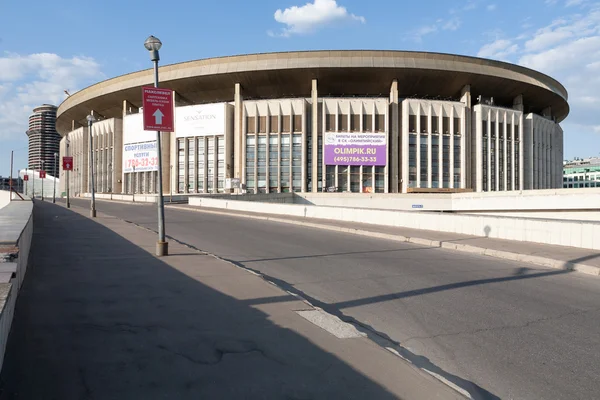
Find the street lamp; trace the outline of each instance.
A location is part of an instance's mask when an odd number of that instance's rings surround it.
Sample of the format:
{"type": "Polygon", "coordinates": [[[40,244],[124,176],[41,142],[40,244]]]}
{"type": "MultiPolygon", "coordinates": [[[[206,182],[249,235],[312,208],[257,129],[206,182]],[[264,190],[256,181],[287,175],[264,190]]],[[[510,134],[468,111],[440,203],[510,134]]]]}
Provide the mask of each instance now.
{"type": "Polygon", "coordinates": [[[53,203],[57,202],[56,201],[56,195],[55,197],[56,191],[56,178],[58,170],[58,166],[57,162],[58,158],[58,154],[56,151],[54,154],[55,165],[54,176],[53,196],[53,203]]]}
{"type": "MultiPolygon", "coordinates": [[[[69,170],[65,170],[67,171],[64,171],[66,178],[66,195],[67,197],[66,202],[67,208],[70,208],[70,199],[69,194],[70,196],[69,179],[69,170]]],[[[66,155],[68,156],[69,154],[69,150],[70,142],[67,134],[66,140],[65,145],[66,143],[66,155]]],[[[73,165],[70,166],[73,167],[73,165]]]]}
{"type": "Polygon", "coordinates": [[[93,155],[93,142],[92,127],[94,120],[95,122],[95,117],[90,113],[86,118],[88,122],[89,141],[90,155],[91,181],[91,200],[90,217],[94,218],[96,217],[95,196],[94,168],[93,155]]]}
{"type": "MultiPolygon", "coordinates": [[[[162,176],[161,136],[159,130],[156,134],[157,138],[158,173],[158,240],[156,244],[156,256],[163,256],[168,255],[168,243],[165,239],[164,206],[162,176]]],[[[162,45],[161,41],[157,38],[153,36],[149,36],[144,43],[145,48],[150,52],[150,58],[154,65],[154,87],[158,88],[159,79],[158,78],[158,71],[159,51],[162,45]]]]}

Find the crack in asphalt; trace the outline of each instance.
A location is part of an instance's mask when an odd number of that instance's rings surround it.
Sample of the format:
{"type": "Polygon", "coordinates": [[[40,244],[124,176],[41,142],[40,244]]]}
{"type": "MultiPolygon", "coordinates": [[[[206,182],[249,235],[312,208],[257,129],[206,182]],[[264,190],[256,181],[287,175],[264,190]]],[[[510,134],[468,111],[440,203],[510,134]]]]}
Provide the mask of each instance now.
{"type": "Polygon", "coordinates": [[[226,355],[242,355],[254,353],[257,353],[266,359],[277,363],[278,364],[282,364],[279,361],[270,357],[262,350],[256,347],[250,348],[251,349],[238,350],[215,348],[213,348],[215,360],[208,360],[208,361],[196,359],[189,355],[169,348],[163,345],[157,345],[157,348],[182,358],[192,363],[200,365],[206,365],[213,366],[218,364],[222,362],[226,355]]]}

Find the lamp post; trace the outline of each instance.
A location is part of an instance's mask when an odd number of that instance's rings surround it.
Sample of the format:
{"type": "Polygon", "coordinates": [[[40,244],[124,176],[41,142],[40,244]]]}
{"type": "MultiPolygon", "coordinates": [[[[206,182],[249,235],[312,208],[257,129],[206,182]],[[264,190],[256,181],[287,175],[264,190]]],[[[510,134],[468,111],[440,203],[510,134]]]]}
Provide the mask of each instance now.
{"type": "Polygon", "coordinates": [[[45,161],[46,160],[41,160],[42,171],[44,171],[44,173],[42,177],[42,185],[41,196],[41,200],[44,201],[44,189],[45,171],[44,167],[45,161]]]}
{"type": "Polygon", "coordinates": [[[93,122],[95,121],[95,117],[90,113],[86,118],[88,122],[89,142],[90,154],[90,168],[91,174],[90,178],[91,180],[90,187],[91,185],[91,190],[90,217],[94,218],[96,217],[95,196],[94,162],[93,159],[93,139],[92,130],[93,122]]]}
{"type": "Polygon", "coordinates": [[[57,202],[56,201],[56,178],[58,170],[58,166],[57,162],[58,158],[58,153],[56,152],[54,153],[55,167],[54,176],[53,195],[53,203],[57,202]]]}
{"type": "MultiPolygon", "coordinates": [[[[70,196],[69,187],[69,170],[65,170],[66,178],[66,198],[67,196],[66,202],[67,208],[70,208],[70,199],[69,194],[70,196]]],[[[68,157],[69,153],[69,148],[70,142],[67,134],[66,143],[66,154],[68,157]]],[[[71,167],[73,167],[72,164],[71,167]]]]}
{"type": "MultiPolygon", "coordinates": [[[[161,144],[161,136],[160,131],[156,131],[157,143],[158,169],[158,240],[156,244],[156,256],[163,256],[168,255],[168,243],[165,239],[164,206],[162,178],[162,167],[161,144]]],[[[150,52],[150,58],[154,65],[154,87],[158,88],[159,79],[158,78],[158,71],[159,51],[162,45],[161,41],[157,38],[153,36],[149,36],[144,43],[145,48],[150,52]]]]}
{"type": "Polygon", "coordinates": [[[133,170],[132,179],[132,202],[135,202],[135,194],[137,181],[135,171],[135,165],[133,165],[133,170]]]}
{"type": "Polygon", "coordinates": [[[170,203],[172,203],[172,195],[173,177],[172,173],[173,167],[173,165],[170,165],[170,185],[169,183],[170,189],[170,203]]]}

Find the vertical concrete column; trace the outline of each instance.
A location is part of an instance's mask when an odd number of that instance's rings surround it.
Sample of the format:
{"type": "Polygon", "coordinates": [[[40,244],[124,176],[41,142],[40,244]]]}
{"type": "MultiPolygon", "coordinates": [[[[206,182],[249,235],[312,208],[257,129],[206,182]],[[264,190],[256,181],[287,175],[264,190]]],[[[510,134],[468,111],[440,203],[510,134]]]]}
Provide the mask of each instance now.
{"type": "MultiPolygon", "coordinates": [[[[305,100],[302,100],[302,151],[301,161],[302,165],[301,174],[301,192],[304,193],[307,191],[307,159],[312,156],[307,154],[307,132],[309,124],[309,120],[307,116],[308,106],[305,100]]],[[[317,177],[313,175],[313,182],[317,177]]],[[[317,161],[314,159],[313,164],[317,161]]]]}
{"type": "Polygon", "coordinates": [[[391,183],[390,192],[395,193],[399,192],[400,168],[400,163],[401,159],[399,149],[402,143],[399,133],[399,107],[398,82],[396,78],[392,82],[390,90],[390,105],[389,109],[390,111],[389,116],[390,120],[391,152],[389,152],[391,155],[389,162],[390,168],[391,183]]]}
{"type": "Polygon", "coordinates": [[[410,143],[409,136],[409,110],[410,108],[408,100],[402,102],[401,110],[402,116],[402,122],[401,126],[402,138],[400,146],[401,148],[400,163],[401,161],[401,189],[402,193],[408,193],[409,175],[409,147],[410,143]]]}
{"type": "Polygon", "coordinates": [[[503,172],[503,186],[505,192],[508,188],[508,177],[507,170],[508,162],[507,158],[508,148],[508,140],[507,123],[507,119],[510,115],[506,112],[503,112],[503,122],[502,120],[503,128],[503,134],[504,136],[502,140],[503,142],[503,166],[502,164],[503,172]]]}
{"type": "Polygon", "coordinates": [[[236,82],[234,89],[234,119],[233,138],[234,148],[233,152],[234,162],[234,176],[239,178],[245,183],[244,169],[245,137],[243,127],[243,105],[242,88],[240,84],[236,82]]]}
{"type": "Polygon", "coordinates": [[[495,120],[494,122],[495,126],[496,138],[495,155],[494,153],[496,167],[495,172],[495,190],[499,192],[500,184],[500,167],[501,169],[500,160],[500,150],[499,152],[500,144],[500,131],[499,133],[500,124],[499,120],[500,116],[500,112],[497,110],[495,110],[495,120]]]}
{"type": "Polygon", "coordinates": [[[512,168],[511,175],[511,190],[515,190],[516,177],[515,172],[516,172],[515,143],[515,136],[516,128],[515,124],[516,122],[515,117],[515,113],[511,113],[512,136],[511,141],[511,170],[512,168]]]}
{"type": "Polygon", "coordinates": [[[114,181],[113,192],[116,193],[123,193],[124,183],[124,175],[122,166],[123,144],[123,120],[115,120],[115,128],[113,140],[113,177],[114,181]]]}
{"type": "Polygon", "coordinates": [[[471,166],[466,161],[466,154],[471,154],[471,142],[472,144],[471,135],[473,134],[472,129],[472,106],[471,85],[465,85],[461,91],[461,102],[465,105],[464,116],[464,128],[461,139],[461,184],[463,188],[472,188],[473,186],[471,174],[471,166]]]}
{"type": "MultiPolygon", "coordinates": [[[[312,179],[310,191],[314,192],[318,192],[318,182],[320,177],[318,175],[318,152],[323,151],[318,145],[318,139],[319,135],[318,128],[319,124],[318,123],[318,83],[316,79],[313,79],[311,85],[311,97],[312,105],[311,116],[312,154],[309,156],[312,157],[312,179]]],[[[326,168],[324,164],[322,167],[325,176],[326,168]]]]}
{"type": "Polygon", "coordinates": [[[443,126],[444,104],[440,104],[438,114],[438,154],[434,156],[438,157],[438,188],[443,188],[443,141],[444,137],[443,126]]]}
{"type": "Polygon", "coordinates": [[[416,113],[416,188],[421,188],[421,140],[421,123],[420,125],[421,117],[421,103],[417,101],[416,104],[417,108],[416,113]]]}
{"type": "Polygon", "coordinates": [[[488,134],[487,153],[487,191],[491,191],[492,186],[491,177],[491,159],[493,155],[491,152],[491,141],[492,143],[491,127],[494,122],[491,119],[492,113],[490,109],[486,110],[487,118],[487,130],[488,134]]]}
{"type": "Polygon", "coordinates": [[[513,99],[513,109],[523,112],[524,111],[523,96],[520,94],[513,99]]]}
{"type": "Polygon", "coordinates": [[[428,131],[427,135],[428,139],[427,156],[428,160],[427,161],[428,170],[427,177],[427,187],[430,188],[432,187],[432,140],[433,136],[432,131],[432,118],[433,110],[430,102],[427,109],[427,123],[428,131]]]}
{"type": "Polygon", "coordinates": [[[519,159],[520,157],[519,164],[519,189],[524,191],[524,161],[523,163],[524,157],[524,152],[523,154],[524,146],[523,140],[524,132],[524,117],[521,113],[519,124],[520,131],[519,144],[519,159]]]}
{"type": "MultiPolygon", "coordinates": [[[[184,138],[184,189],[184,193],[189,193],[189,178],[190,180],[188,164],[189,166],[189,143],[187,138],[184,138]]],[[[215,139],[215,155],[217,151],[216,144],[217,146],[216,140],[215,139]]]]}
{"type": "Polygon", "coordinates": [[[449,147],[449,188],[454,188],[454,136],[455,128],[454,119],[456,115],[456,111],[453,106],[450,116],[450,124],[449,147]]]}

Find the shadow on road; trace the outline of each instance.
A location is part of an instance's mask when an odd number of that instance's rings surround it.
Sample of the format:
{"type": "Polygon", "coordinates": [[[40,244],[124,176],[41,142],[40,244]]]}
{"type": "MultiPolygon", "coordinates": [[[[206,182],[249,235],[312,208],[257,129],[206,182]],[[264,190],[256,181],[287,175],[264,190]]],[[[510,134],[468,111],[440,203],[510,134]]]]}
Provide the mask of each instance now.
{"type": "Polygon", "coordinates": [[[271,323],[264,312],[250,306],[250,302],[236,299],[219,292],[178,271],[102,225],[60,206],[38,202],[34,209],[34,233],[28,274],[18,300],[1,378],[1,399],[147,399],[162,398],[185,399],[271,398],[292,399],[339,398],[378,399],[395,398],[389,391],[334,356],[293,331],[271,323]]]}

